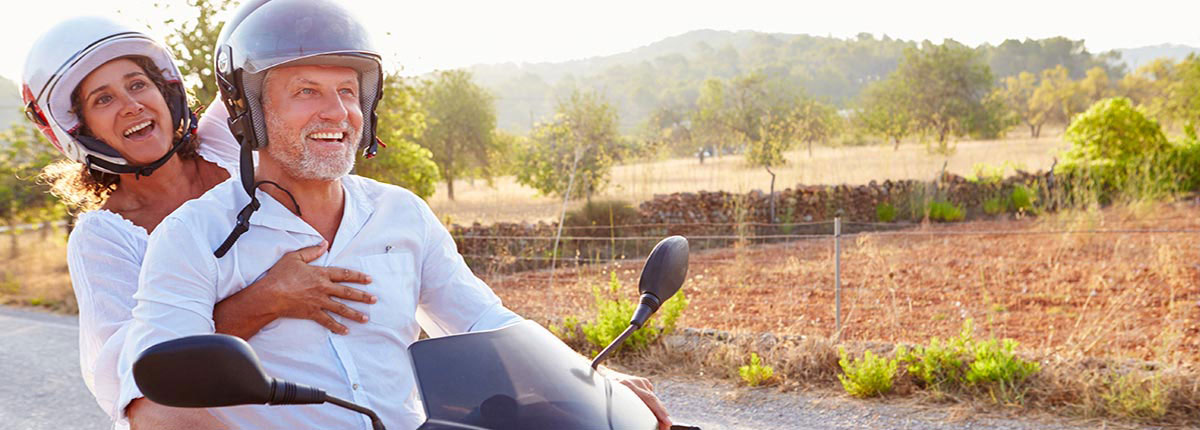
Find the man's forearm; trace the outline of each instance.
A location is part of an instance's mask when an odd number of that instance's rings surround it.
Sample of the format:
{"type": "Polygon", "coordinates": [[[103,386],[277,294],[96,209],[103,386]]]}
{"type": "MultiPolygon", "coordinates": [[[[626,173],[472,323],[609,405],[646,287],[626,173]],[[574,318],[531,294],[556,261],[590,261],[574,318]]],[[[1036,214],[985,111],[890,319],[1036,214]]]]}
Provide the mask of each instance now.
{"type": "Polygon", "coordinates": [[[252,285],[216,304],[213,311],[215,332],[239,337],[247,341],[269,323],[275,320],[279,316],[260,300],[256,296],[257,289],[252,285]]]}

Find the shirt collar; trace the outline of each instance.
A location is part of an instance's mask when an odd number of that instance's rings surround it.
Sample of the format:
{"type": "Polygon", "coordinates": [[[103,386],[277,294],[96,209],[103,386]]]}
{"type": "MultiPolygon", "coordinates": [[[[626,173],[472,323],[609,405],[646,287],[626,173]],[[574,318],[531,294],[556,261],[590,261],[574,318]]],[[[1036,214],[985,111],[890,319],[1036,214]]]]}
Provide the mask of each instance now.
{"type": "MultiPolygon", "coordinates": [[[[349,175],[340,179],[345,198],[343,215],[330,254],[338,254],[361,230],[373,213],[375,208],[366,195],[359,182],[349,175]]],[[[255,192],[262,206],[250,218],[250,225],[283,230],[294,233],[319,236],[317,231],[285,206],[260,188],[255,192]]],[[[244,196],[242,199],[248,201],[244,196]]]]}

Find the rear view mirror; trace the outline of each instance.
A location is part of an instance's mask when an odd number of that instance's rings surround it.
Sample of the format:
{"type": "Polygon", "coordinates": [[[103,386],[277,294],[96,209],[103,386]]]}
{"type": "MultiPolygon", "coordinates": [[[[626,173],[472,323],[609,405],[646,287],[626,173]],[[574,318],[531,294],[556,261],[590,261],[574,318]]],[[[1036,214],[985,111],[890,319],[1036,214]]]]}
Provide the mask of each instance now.
{"type": "Polygon", "coordinates": [[[159,404],[176,407],[217,407],[250,404],[266,404],[270,399],[273,384],[262,369],[254,352],[246,342],[232,336],[213,334],[186,337],[154,345],[143,352],[133,366],[134,377],[138,387],[147,398],[159,404]]]}
{"type": "Polygon", "coordinates": [[[594,358],[591,367],[596,368],[611,352],[636,330],[641,328],[666,300],[670,299],[680,288],[686,277],[688,268],[689,246],[686,238],[679,236],[671,236],[660,241],[650,253],[643,268],[639,281],[640,301],[631,319],[629,327],[594,358]]]}

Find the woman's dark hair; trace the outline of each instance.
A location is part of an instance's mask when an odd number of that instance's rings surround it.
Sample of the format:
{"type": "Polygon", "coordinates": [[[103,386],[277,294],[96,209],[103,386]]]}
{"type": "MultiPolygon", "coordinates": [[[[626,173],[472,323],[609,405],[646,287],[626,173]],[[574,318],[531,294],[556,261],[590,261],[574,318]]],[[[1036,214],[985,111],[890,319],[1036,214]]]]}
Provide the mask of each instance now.
{"type": "MultiPolygon", "coordinates": [[[[69,207],[86,210],[98,208],[119,185],[121,176],[92,169],[81,163],[63,159],[44,168],[39,178],[44,183],[51,184],[51,193],[63,200],[69,207]]],[[[126,56],[110,60],[110,62],[124,59],[132,61],[141,68],[163,96],[169,107],[172,100],[181,95],[179,86],[168,83],[161,71],[153,61],[144,56],[126,56]]],[[[80,126],[75,133],[96,138],[88,128],[81,114],[83,101],[80,87],[76,87],[71,96],[71,112],[79,117],[80,126]]],[[[198,139],[193,138],[178,149],[177,154],[184,159],[195,158],[198,139]]],[[[175,130],[173,144],[183,137],[181,130],[175,130]]]]}

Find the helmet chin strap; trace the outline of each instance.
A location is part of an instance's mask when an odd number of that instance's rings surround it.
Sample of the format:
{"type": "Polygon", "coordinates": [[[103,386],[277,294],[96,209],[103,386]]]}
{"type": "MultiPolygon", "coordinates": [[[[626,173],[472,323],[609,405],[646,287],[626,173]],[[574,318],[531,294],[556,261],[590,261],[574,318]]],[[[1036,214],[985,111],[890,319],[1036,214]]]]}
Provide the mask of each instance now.
{"type": "MultiPolygon", "coordinates": [[[[140,166],[114,163],[94,156],[89,154],[86,158],[87,167],[96,166],[117,174],[135,174],[135,180],[143,176],[149,176],[157,169],[171,159],[183,145],[191,141],[195,136],[198,122],[194,113],[188,112],[186,117],[187,123],[183,137],[174,143],[164,155],[152,163],[140,166]]],[[[92,138],[85,136],[77,136],[76,138],[81,140],[92,138]]]]}

